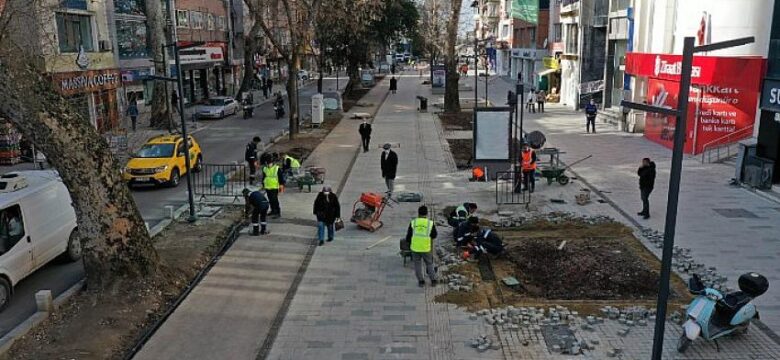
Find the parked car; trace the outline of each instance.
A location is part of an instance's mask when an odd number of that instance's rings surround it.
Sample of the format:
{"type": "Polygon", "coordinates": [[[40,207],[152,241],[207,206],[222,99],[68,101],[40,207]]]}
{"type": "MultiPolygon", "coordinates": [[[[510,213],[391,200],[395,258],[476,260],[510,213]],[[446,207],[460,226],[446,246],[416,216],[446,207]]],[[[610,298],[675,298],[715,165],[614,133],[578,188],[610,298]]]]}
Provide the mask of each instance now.
{"type": "MultiPolygon", "coordinates": [[[[162,135],[151,138],[135,153],[134,153],[122,172],[123,179],[131,186],[141,184],[164,185],[174,187],[178,185],[182,175],[187,173],[184,156],[185,152],[183,138],[179,135],[162,135]]],[[[190,142],[189,152],[190,160],[190,166],[194,172],[201,171],[203,164],[203,156],[199,145],[192,136],[189,136],[190,142]]]]}
{"type": "Polygon", "coordinates": [[[306,70],[299,70],[298,73],[298,79],[301,80],[305,81],[309,79],[310,77],[310,75],[308,71],[306,70]]]}
{"type": "Polygon", "coordinates": [[[4,310],[9,304],[15,285],[38,269],[57,257],[62,257],[69,261],[78,261],[81,257],[81,243],[77,231],[76,216],[69,193],[56,172],[51,170],[25,171],[13,172],[0,176],[0,311],[4,310]]]}
{"type": "Polygon", "coordinates": [[[236,114],[239,110],[239,104],[233,97],[214,97],[207,100],[206,104],[200,106],[197,110],[196,114],[198,118],[223,118],[228,115],[236,114]]]}

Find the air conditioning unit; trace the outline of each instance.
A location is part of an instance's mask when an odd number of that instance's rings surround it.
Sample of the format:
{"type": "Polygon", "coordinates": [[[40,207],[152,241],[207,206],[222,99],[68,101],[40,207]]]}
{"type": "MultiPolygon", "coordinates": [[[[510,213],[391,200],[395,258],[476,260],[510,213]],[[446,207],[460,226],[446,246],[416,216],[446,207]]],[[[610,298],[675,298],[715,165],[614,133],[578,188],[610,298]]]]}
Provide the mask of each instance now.
{"type": "Polygon", "coordinates": [[[109,40],[100,40],[99,43],[99,50],[102,52],[110,52],[112,48],[111,43],[109,40]]]}
{"type": "Polygon", "coordinates": [[[0,193],[8,193],[16,191],[24,188],[28,186],[28,184],[25,178],[19,174],[15,173],[8,173],[0,176],[0,193]]]}

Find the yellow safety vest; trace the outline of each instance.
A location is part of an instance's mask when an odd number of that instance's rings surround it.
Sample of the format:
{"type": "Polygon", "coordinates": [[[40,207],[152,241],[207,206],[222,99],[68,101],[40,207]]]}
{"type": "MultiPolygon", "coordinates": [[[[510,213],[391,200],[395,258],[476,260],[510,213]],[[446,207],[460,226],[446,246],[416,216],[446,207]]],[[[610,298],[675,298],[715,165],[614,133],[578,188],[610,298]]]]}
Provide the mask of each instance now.
{"type": "Polygon", "coordinates": [[[279,165],[274,165],[269,167],[264,167],[262,171],[264,175],[263,183],[265,190],[274,190],[279,189],[279,180],[278,175],[279,165]]]}
{"type": "Polygon", "coordinates": [[[286,156],[285,159],[285,161],[289,159],[290,160],[291,168],[294,169],[300,168],[300,162],[296,159],[292,157],[288,156],[286,156]]]}
{"type": "Polygon", "coordinates": [[[412,252],[423,253],[427,253],[431,251],[432,245],[432,240],[430,236],[434,223],[430,220],[426,218],[417,218],[411,221],[411,226],[413,230],[413,235],[411,241],[410,248],[412,252]]]}

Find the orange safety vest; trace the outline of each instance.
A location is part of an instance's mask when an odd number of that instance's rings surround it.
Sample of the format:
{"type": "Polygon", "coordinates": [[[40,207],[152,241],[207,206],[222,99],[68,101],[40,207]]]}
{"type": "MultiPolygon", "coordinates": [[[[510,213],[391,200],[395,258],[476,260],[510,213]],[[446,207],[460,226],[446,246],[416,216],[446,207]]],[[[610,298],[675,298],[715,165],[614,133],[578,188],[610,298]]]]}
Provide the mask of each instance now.
{"type": "Polygon", "coordinates": [[[533,150],[529,150],[527,151],[523,151],[521,152],[522,162],[521,166],[523,171],[532,171],[536,170],[537,166],[536,162],[532,162],[532,160],[533,150]]]}

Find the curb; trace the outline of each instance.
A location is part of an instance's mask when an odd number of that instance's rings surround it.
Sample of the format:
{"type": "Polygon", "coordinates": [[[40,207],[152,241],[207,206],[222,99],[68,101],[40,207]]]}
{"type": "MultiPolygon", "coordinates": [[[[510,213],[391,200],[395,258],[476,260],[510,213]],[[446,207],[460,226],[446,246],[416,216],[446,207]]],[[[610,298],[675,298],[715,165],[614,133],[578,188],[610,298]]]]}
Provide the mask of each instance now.
{"type": "Polygon", "coordinates": [[[154,238],[156,236],[160,233],[171,224],[173,220],[177,218],[184,212],[188,209],[189,205],[187,204],[183,204],[173,212],[173,219],[167,218],[169,219],[164,219],[159,222],[153,227],[148,230],[149,236],[150,238],[154,238]]]}
{"type": "MultiPolygon", "coordinates": [[[[38,311],[25,321],[18,325],[1,338],[0,339],[0,356],[4,356],[18,339],[26,335],[49,317],[50,312],[42,311],[38,311]]],[[[74,295],[75,295],[84,288],[85,283],[85,279],[82,279],[55,298],[53,302],[54,311],[63,305],[74,295]]]]}

